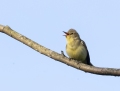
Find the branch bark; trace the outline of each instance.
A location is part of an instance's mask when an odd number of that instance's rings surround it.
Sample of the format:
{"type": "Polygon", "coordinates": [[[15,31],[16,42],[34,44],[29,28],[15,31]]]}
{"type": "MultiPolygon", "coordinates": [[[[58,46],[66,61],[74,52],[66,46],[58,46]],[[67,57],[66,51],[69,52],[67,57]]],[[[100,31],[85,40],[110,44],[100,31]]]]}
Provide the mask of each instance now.
{"type": "Polygon", "coordinates": [[[55,52],[47,48],[46,48],[39,44],[24,36],[18,33],[13,30],[8,26],[6,26],[0,25],[0,32],[1,32],[8,35],[13,38],[21,42],[30,47],[38,52],[47,56],[57,61],[67,64],[69,66],[71,66],[77,69],[87,72],[94,74],[101,75],[117,76],[120,76],[120,69],[112,68],[103,68],[92,66],[87,65],[82,63],[78,63],[77,61],[70,59],[64,56],[63,53],[61,54],[55,52]]]}

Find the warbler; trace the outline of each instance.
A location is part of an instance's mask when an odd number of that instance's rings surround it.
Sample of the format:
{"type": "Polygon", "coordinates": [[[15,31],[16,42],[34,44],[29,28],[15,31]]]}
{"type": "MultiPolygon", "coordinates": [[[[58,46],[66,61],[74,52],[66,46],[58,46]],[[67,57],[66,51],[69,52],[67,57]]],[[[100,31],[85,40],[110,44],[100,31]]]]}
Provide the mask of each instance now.
{"type": "Polygon", "coordinates": [[[78,61],[82,61],[81,62],[92,66],[91,61],[90,63],[90,58],[89,53],[87,47],[85,43],[80,37],[76,30],[74,29],[69,29],[68,32],[66,32],[62,31],[67,35],[63,35],[66,37],[67,42],[66,47],[66,51],[69,57],[70,58],[74,59],[78,61]]]}

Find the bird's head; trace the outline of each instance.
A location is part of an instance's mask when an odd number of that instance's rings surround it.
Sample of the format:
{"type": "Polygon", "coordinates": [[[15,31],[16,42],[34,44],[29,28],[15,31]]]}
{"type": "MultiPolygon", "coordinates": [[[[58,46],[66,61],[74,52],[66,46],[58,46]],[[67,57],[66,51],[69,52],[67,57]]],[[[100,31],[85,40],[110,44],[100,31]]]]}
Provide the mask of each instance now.
{"type": "Polygon", "coordinates": [[[68,32],[66,32],[62,31],[67,35],[63,35],[66,37],[67,42],[71,42],[76,40],[74,39],[80,39],[79,35],[75,29],[69,29],[68,32]]]}

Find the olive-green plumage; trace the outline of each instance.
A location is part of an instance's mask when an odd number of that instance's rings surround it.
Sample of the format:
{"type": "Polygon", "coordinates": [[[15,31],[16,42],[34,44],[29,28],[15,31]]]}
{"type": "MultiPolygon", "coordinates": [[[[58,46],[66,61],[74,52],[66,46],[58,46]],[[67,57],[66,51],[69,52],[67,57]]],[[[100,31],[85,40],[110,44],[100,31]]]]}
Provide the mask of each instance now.
{"type": "Polygon", "coordinates": [[[64,32],[66,35],[65,34],[67,42],[66,47],[66,51],[69,57],[82,62],[83,63],[90,65],[92,65],[90,61],[89,53],[86,45],[84,41],[80,39],[80,37],[76,30],[72,29],[68,30],[68,32],[64,32]]]}

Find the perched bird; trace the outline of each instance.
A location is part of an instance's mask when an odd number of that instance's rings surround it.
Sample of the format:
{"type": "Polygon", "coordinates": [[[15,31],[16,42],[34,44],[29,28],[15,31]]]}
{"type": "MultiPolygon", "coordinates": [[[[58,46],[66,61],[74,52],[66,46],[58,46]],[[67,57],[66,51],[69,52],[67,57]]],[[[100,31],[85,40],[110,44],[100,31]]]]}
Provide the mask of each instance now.
{"type": "Polygon", "coordinates": [[[66,37],[67,42],[66,47],[66,51],[69,57],[78,61],[82,61],[80,62],[90,65],[92,65],[90,61],[90,58],[89,53],[87,47],[85,43],[80,37],[76,30],[74,29],[69,29],[68,32],[66,32],[62,31],[67,35],[63,35],[66,37]]]}

